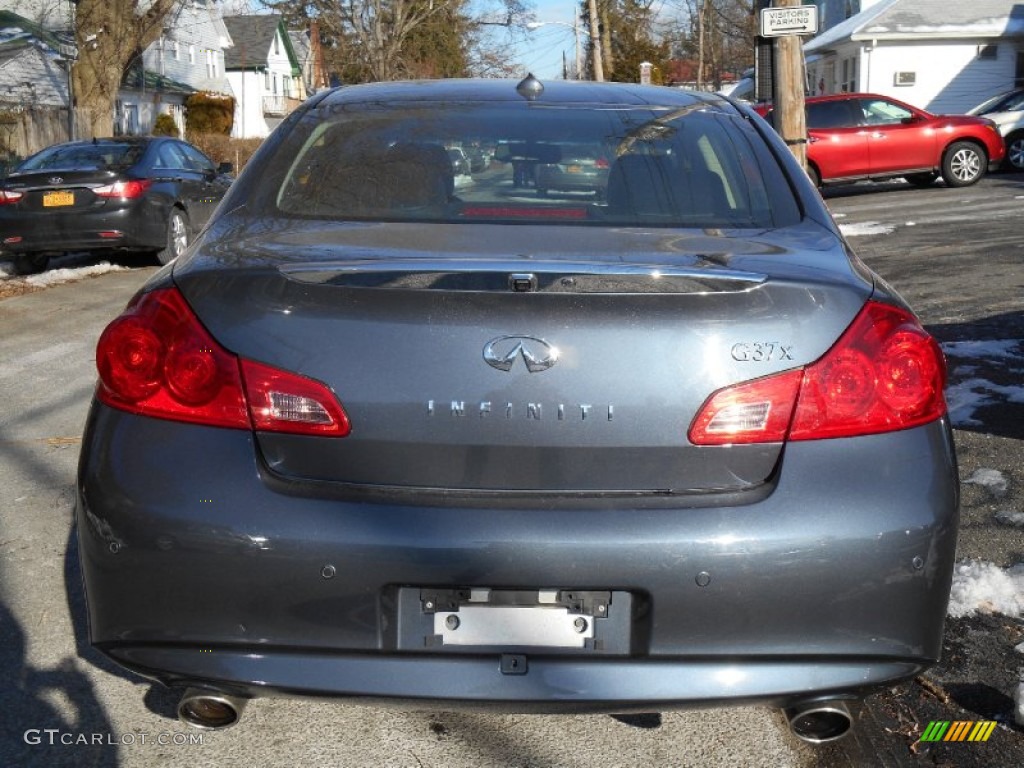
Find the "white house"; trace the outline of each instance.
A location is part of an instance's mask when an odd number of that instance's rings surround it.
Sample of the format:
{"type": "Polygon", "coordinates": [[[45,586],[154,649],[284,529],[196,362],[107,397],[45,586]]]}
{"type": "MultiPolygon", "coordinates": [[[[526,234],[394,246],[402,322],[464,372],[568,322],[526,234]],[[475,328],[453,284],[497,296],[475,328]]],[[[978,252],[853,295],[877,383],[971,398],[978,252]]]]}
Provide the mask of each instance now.
{"type": "Polygon", "coordinates": [[[145,72],[145,79],[141,78],[141,68],[129,66],[124,86],[119,94],[117,124],[126,127],[137,113],[136,130],[123,130],[130,133],[150,131],[158,114],[167,113],[172,115],[182,136],[185,128],[183,103],[191,93],[198,91],[232,95],[225,68],[225,49],[230,48],[232,40],[223,21],[218,0],[183,0],[163,22],[164,34],[143,52],[141,62],[145,72]]]}
{"type": "Polygon", "coordinates": [[[864,10],[807,42],[804,46],[811,94],[863,91],[887,95],[936,113],[962,113],[992,95],[1024,84],[1024,4],[1019,0],[973,0],[957,3],[943,3],[936,0],[878,0],[872,4],[862,3],[864,10]]]}
{"type": "Polygon", "coordinates": [[[281,16],[270,15],[225,16],[224,20],[234,44],[226,53],[226,70],[236,101],[235,121],[232,136],[239,138],[261,138],[267,136],[274,127],[305,98],[301,67],[281,16]]]}

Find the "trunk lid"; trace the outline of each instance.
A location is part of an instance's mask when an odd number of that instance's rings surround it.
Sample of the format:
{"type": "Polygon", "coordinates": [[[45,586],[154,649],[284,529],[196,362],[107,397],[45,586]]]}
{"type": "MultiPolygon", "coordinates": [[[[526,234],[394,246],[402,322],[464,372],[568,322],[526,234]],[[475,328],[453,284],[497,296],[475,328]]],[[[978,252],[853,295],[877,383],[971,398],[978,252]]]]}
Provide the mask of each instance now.
{"type": "Polygon", "coordinates": [[[779,459],[782,445],[695,447],[687,442],[687,428],[702,403],[719,388],[803,365],[824,354],[855,315],[872,289],[849,261],[838,238],[817,225],[795,228],[787,239],[776,233],[742,239],[699,233],[591,230],[586,228],[392,224],[340,227],[242,239],[207,254],[202,248],[174,274],[187,299],[218,340],[234,353],[322,380],[334,390],[352,421],[352,433],[343,439],[258,434],[259,448],[272,469],[286,476],[369,485],[473,491],[624,493],[692,493],[740,491],[766,482],[779,459]]]}

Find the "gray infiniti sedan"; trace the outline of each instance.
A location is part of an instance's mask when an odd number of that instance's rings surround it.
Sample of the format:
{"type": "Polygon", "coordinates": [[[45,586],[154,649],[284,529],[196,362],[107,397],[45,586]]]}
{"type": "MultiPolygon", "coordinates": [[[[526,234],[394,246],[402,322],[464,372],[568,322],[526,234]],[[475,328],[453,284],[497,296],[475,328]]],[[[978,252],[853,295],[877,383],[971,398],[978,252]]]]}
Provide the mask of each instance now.
{"type": "Polygon", "coordinates": [[[620,713],[757,703],[784,708],[798,738],[825,743],[848,732],[860,697],[916,675],[939,658],[957,534],[958,488],[940,349],[898,295],[854,256],[807,177],[770,127],[752,112],[719,96],[635,85],[536,80],[450,81],[354,85],[320,93],[288,117],[252,159],[190,251],[152,277],[97,342],[99,382],[84,436],[78,487],[78,533],[93,645],[127,669],[181,690],[180,718],[202,729],[230,726],[253,697],[289,694],[414,702],[425,707],[620,713]],[[459,189],[445,148],[473,142],[513,147],[525,163],[557,164],[567,143],[609,147],[607,186],[598,196],[539,198],[516,187],[512,163],[493,163],[459,189]]]}

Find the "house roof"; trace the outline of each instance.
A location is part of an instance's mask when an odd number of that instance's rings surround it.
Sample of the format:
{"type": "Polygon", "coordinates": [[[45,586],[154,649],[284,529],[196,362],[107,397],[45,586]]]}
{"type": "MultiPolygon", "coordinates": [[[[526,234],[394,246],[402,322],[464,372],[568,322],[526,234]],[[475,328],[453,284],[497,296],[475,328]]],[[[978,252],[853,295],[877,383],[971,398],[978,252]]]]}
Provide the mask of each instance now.
{"type": "Polygon", "coordinates": [[[150,70],[143,70],[139,67],[128,67],[122,80],[121,87],[126,89],[143,90],[162,93],[187,95],[195,93],[196,89],[186,84],[159,74],[150,70]]]}
{"type": "Polygon", "coordinates": [[[298,74],[300,69],[299,61],[283,23],[283,17],[276,14],[260,14],[262,15],[224,16],[223,21],[233,41],[233,47],[225,50],[225,70],[265,70],[275,34],[280,32],[284,48],[292,66],[294,74],[298,74]]]}
{"type": "Polygon", "coordinates": [[[881,0],[866,10],[827,30],[803,45],[806,54],[823,51],[845,42],[869,40],[909,40],[1024,37],[1024,7],[1019,0],[974,0],[958,3],[937,3],[933,0],[881,0]]]}
{"type": "Polygon", "coordinates": [[[40,25],[13,12],[4,10],[0,12],[0,46],[18,48],[31,44],[37,46],[52,58],[61,58],[73,55],[73,41],[67,36],[59,35],[49,31],[40,25]]]}

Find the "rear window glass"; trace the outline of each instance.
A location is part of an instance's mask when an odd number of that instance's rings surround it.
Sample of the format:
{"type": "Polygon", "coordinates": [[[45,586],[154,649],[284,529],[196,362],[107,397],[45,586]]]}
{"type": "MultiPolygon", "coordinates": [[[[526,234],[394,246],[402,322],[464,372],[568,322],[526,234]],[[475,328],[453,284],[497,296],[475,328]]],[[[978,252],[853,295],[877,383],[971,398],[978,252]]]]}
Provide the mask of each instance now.
{"type": "Polygon", "coordinates": [[[496,104],[476,104],[376,106],[344,104],[313,109],[296,126],[280,154],[292,159],[276,192],[275,206],[285,215],[340,220],[477,222],[481,221],[644,226],[744,228],[778,226],[798,220],[799,210],[776,162],[759,135],[744,118],[700,105],[682,107],[496,104]]]}
{"type": "Polygon", "coordinates": [[[58,145],[48,148],[29,158],[19,167],[18,171],[49,170],[114,170],[123,169],[135,164],[144,151],[144,147],[136,143],[126,143],[102,142],[93,144],[72,144],[58,145]]]}

